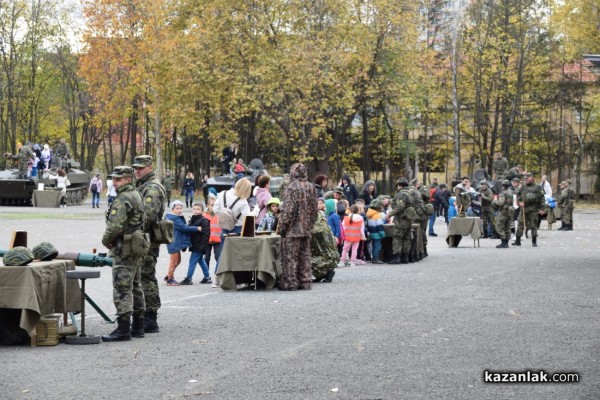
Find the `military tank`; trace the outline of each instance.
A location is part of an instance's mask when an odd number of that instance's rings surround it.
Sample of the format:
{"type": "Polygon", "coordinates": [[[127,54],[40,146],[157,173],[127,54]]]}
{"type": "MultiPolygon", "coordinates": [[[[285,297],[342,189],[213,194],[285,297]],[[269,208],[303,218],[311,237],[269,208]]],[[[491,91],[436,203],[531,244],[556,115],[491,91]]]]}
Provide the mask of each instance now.
{"type": "MultiPolygon", "coordinates": [[[[19,179],[17,169],[7,169],[0,172],[0,205],[23,205],[28,206],[32,205],[33,191],[37,189],[39,183],[43,183],[45,188],[56,188],[56,180],[48,178],[46,174],[43,178],[38,172],[38,179],[19,179]]],[[[67,188],[66,199],[68,205],[82,204],[88,196],[88,188],[92,175],[90,172],[80,169],[80,164],[72,159],[67,159],[67,176],[71,185],[67,188]]],[[[52,168],[52,172],[56,175],[56,169],[52,168]]]]}
{"type": "MultiPolygon", "coordinates": [[[[229,175],[222,175],[209,178],[206,183],[207,188],[214,187],[218,192],[232,188],[239,178],[229,175]]],[[[248,169],[245,173],[245,179],[249,179],[253,187],[256,179],[259,175],[268,174],[268,172],[264,167],[263,162],[259,159],[253,159],[248,165],[248,169]]],[[[278,196],[280,187],[283,182],[283,177],[277,176],[271,176],[270,191],[273,196],[278,196]]]]}

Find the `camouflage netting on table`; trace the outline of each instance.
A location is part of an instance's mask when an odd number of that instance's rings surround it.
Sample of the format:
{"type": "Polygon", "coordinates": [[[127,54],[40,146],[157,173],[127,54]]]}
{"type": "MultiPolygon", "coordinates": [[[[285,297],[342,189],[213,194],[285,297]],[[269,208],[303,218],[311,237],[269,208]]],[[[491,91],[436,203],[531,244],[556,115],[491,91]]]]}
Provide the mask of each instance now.
{"type": "Polygon", "coordinates": [[[312,231],[311,242],[311,266],[314,277],[318,279],[322,278],[331,270],[335,269],[340,260],[340,257],[337,248],[335,239],[328,225],[325,216],[318,212],[318,217],[312,231]]]}

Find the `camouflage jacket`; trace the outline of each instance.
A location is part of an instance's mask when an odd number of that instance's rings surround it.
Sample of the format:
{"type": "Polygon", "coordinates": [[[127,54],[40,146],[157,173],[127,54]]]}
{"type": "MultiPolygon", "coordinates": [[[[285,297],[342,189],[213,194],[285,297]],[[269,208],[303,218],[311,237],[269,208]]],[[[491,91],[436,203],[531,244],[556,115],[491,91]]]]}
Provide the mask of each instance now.
{"type": "Polygon", "coordinates": [[[26,145],[23,145],[20,150],[18,154],[14,156],[12,156],[12,159],[18,160],[22,162],[27,162],[32,159],[35,158],[35,155],[31,149],[31,148],[26,145]]]}
{"type": "Polygon", "coordinates": [[[543,189],[540,185],[535,183],[521,185],[517,191],[517,201],[525,203],[525,212],[537,211],[543,209],[545,202],[545,197],[543,189]]]}
{"type": "Polygon", "coordinates": [[[118,247],[118,239],[122,238],[124,234],[129,234],[142,229],[144,216],[142,199],[139,193],[135,189],[135,185],[132,183],[119,188],[117,196],[112,203],[106,214],[106,228],[101,242],[106,246],[110,244],[118,247]]]}
{"type": "Polygon", "coordinates": [[[61,158],[67,156],[69,156],[69,149],[67,144],[65,143],[59,143],[55,149],[55,150],[54,154],[58,157],[61,158]]]}
{"type": "Polygon", "coordinates": [[[561,207],[573,207],[574,193],[574,192],[571,188],[567,186],[560,193],[558,199],[558,205],[561,207]]]}
{"type": "Polygon", "coordinates": [[[403,188],[395,195],[391,203],[391,209],[388,216],[394,216],[394,224],[400,224],[402,219],[413,221],[409,216],[409,214],[417,215],[414,209],[415,204],[415,200],[408,188],[403,188]],[[412,213],[407,209],[412,208],[412,213]]]}
{"type": "Polygon", "coordinates": [[[502,158],[503,159],[495,160],[493,162],[493,168],[492,166],[493,171],[498,177],[502,176],[507,172],[508,168],[508,163],[506,159],[502,158]]]}
{"type": "Polygon", "coordinates": [[[426,213],[427,213],[421,192],[417,188],[410,186],[409,190],[414,199],[414,206],[413,206],[418,216],[417,221],[421,221],[425,219],[427,217],[426,213]]]}
{"type": "Polygon", "coordinates": [[[281,206],[281,211],[279,216],[278,229],[282,236],[287,237],[310,237],[314,225],[318,214],[315,188],[313,184],[304,179],[292,179],[286,189],[281,206]]]}
{"type": "Polygon", "coordinates": [[[166,192],[163,186],[157,179],[153,171],[136,181],[136,185],[137,191],[141,194],[145,209],[146,219],[145,231],[150,233],[152,226],[162,219],[165,210],[166,192]]]}
{"type": "Polygon", "coordinates": [[[480,192],[481,196],[482,209],[487,210],[491,210],[493,206],[492,203],[494,195],[494,194],[491,189],[485,189],[487,190],[480,189],[479,194],[480,192]]]}
{"type": "Polygon", "coordinates": [[[497,199],[493,200],[494,207],[498,210],[500,214],[506,217],[512,218],[512,214],[514,210],[513,207],[513,194],[511,190],[505,189],[499,194],[497,199]]]}

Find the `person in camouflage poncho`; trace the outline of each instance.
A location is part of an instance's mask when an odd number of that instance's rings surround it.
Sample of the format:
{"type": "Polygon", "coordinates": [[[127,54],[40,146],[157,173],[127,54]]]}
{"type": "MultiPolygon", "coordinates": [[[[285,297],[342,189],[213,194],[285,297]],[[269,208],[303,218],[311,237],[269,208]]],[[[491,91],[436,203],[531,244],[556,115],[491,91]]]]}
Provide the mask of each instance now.
{"type": "Polygon", "coordinates": [[[310,258],[313,276],[316,278],[312,282],[321,282],[319,281],[331,282],[337,266],[340,260],[340,256],[337,247],[335,238],[327,222],[326,218],[322,213],[318,213],[317,219],[312,231],[310,240],[311,254],[310,258]]]}
{"type": "Polygon", "coordinates": [[[279,290],[311,290],[310,240],[311,232],[317,217],[317,204],[316,191],[314,185],[307,181],[307,174],[306,167],[300,163],[294,163],[290,170],[290,182],[285,191],[282,203],[278,227],[278,231],[281,235],[282,273],[279,290]]]}
{"type": "Polygon", "coordinates": [[[521,213],[516,234],[516,240],[512,244],[517,246],[521,246],[521,237],[523,234],[525,228],[531,231],[532,240],[532,244],[535,248],[537,245],[537,230],[539,214],[542,214],[545,203],[545,197],[544,192],[540,185],[536,184],[531,173],[528,173],[523,175],[527,182],[520,186],[516,193],[519,206],[522,211],[520,212],[525,214],[525,224],[520,223],[523,221],[523,215],[521,213]]]}

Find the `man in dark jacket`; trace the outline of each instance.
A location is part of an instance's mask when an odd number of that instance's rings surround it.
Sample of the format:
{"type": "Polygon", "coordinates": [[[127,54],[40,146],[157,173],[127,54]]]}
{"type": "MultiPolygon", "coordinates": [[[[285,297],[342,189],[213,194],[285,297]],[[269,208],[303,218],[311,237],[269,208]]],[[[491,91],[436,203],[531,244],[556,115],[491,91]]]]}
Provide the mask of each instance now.
{"type": "Polygon", "coordinates": [[[449,221],[448,218],[449,200],[452,194],[448,190],[446,183],[441,183],[434,193],[433,199],[433,204],[435,208],[439,211],[439,214],[444,216],[447,225],[449,221]]]}
{"type": "Polygon", "coordinates": [[[351,181],[349,175],[345,174],[342,177],[342,179],[340,187],[342,188],[344,196],[348,201],[350,205],[354,204],[359,195],[358,191],[356,187],[351,181]]]}
{"type": "Polygon", "coordinates": [[[199,263],[202,269],[203,275],[203,279],[199,282],[202,284],[208,284],[212,283],[209,272],[209,268],[204,258],[207,250],[210,234],[210,221],[203,216],[204,208],[201,203],[193,203],[193,214],[190,219],[189,226],[193,226],[202,228],[199,232],[194,232],[190,234],[191,245],[189,248],[191,253],[189,263],[188,271],[186,277],[179,283],[182,285],[192,285],[192,278],[197,264],[199,263]]]}

